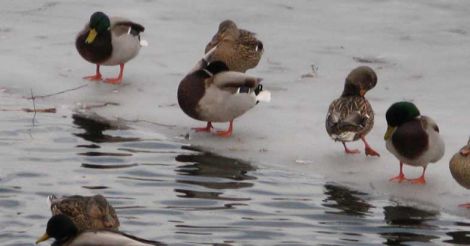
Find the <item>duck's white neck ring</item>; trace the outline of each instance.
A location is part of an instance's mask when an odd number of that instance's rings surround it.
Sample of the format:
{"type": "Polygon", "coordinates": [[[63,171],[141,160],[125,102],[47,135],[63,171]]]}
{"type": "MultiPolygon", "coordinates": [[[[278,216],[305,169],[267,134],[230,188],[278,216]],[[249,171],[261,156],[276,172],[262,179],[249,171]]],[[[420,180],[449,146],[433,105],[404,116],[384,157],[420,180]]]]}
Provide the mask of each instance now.
{"type": "Polygon", "coordinates": [[[206,69],[202,69],[202,71],[206,72],[205,73],[211,77],[212,77],[215,75],[206,69]]]}

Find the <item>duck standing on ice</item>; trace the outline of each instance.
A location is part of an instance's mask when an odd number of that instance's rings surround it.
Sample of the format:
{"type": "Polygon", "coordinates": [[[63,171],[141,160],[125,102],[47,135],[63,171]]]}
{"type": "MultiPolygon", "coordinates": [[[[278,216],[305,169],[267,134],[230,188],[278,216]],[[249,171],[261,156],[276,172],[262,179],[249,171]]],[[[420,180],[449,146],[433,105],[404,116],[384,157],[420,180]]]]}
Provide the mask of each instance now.
{"type": "Polygon", "coordinates": [[[361,153],[356,149],[351,150],[346,146],[346,142],[356,141],[360,139],[364,142],[366,155],[377,156],[381,155],[371,148],[365,138],[373,127],[374,123],[374,113],[370,104],[365,97],[366,92],[375,87],[377,80],[377,76],[371,67],[364,66],[353,69],[346,78],[343,92],[340,98],[336,99],[330,104],[326,119],[326,131],[333,140],[342,142],[346,153],[351,154],[361,153]]]}
{"type": "Polygon", "coordinates": [[[144,31],[144,26],[121,17],[109,17],[102,12],[95,12],[90,18],[90,20],[82,31],[80,31],[76,39],[75,45],[80,55],[86,60],[91,63],[96,64],[96,74],[91,76],[83,77],[86,79],[97,81],[103,80],[100,71],[100,65],[111,66],[120,65],[120,70],[118,77],[105,79],[104,82],[115,84],[119,84],[122,80],[123,76],[124,65],[138,54],[141,47],[147,45],[146,40],[141,40],[140,33],[144,31]]]}
{"type": "Polygon", "coordinates": [[[422,174],[419,178],[408,180],[414,184],[426,184],[424,175],[428,164],[437,162],[443,157],[445,150],[445,145],[439,133],[439,126],[429,117],[421,115],[417,107],[411,102],[402,101],[392,104],[386,113],[386,117],[388,128],[385,134],[384,138],[386,142],[386,147],[400,162],[400,171],[399,175],[390,179],[390,181],[395,181],[400,182],[407,180],[403,172],[403,164],[414,166],[421,166],[423,169],[422,174]]]}

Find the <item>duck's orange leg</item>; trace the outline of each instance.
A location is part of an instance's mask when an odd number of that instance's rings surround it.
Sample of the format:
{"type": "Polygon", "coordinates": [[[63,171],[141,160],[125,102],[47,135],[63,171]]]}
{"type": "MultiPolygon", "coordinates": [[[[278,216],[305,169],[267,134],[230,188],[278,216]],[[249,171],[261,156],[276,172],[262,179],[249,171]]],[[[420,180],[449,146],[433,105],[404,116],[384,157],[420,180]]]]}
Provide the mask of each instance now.
{"type": "Polygon", "coordinates": [[[462,204],[458,205],[458,207],[470,209],[470,203],[464,203],[466,204],[462,204]]]}
{"type": "Polygon", "coordinates": [[[217,135],[223,137],[230,137],[232,135],[233,127],[233,120],[231,120],[229,124],[229,128],[225,131],[217,131],[217,135]]]}
{"type": "Polygon", "coordinates": [[[210,121],[208,123],[207,121],[207,126],[205,127],[195,128],[191,128],[197,132],[210,132],[213,127],[210,121]]]}
{"type": "Polygon", "coordinates": [[[423,171],[421,176],[419,178],[407,180],[409,181],[413,184],[415,184],[424,185],[426,182],[424,176],[425,175],[426,167],[423,167],[423,171]]]}
{"type": "Polygon", "coordinates": [[[405,176],[403,172],[403,164],[404,163],[400,162],[400,172],[398,176],[393,177],[388,180],[391,181],[397,181],[399,183],[404,182],[402,181],[406,180],[405,176]]]}
{"type": "Polygon", "coordinates": [[[344,147],[346,155],[347,154],[357,154],[361,152],[357,149],[350,149],[347,147],[345,142],[342,142],[342,143],[344,147]]]}
{"type": "Polygon", "coordinates": [[[104,80],[104,82],[112,84],[117,84],[121,83],[123,76],[124,64],[120,64],[120,70],[119,74],[117,78],[108,78],[104,80]]]}
{"type": "Polygon", "coordinates": [[[365,145],[365,152],[366,156],[370,155],[371,156],[375,156],[380,157],[380,154],[370,147],[370,146],[366,140],[364,136],[362,136],[361,139],[364,143],[365,145]]]}
{"type": "Polygon", "coordinates": [[[83,77],[83,79],[85,79],[93,81],[97,81],[102,80],[102,76],[100,72],[100,66],[98,63],[96,66],[96,73],[95,75],[87,76],[83,77]]]}

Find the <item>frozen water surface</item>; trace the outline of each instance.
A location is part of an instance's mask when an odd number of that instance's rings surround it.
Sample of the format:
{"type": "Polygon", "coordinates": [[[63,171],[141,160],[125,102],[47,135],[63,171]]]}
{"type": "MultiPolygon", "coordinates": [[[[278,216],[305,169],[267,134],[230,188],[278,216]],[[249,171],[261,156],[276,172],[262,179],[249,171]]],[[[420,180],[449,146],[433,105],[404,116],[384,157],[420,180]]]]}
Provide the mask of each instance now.
{"type": "MultiPolygon", "coordinates": [[[[383,0],[289,1],[39,1],[4,0],[0,4],[0,84],[2,109],[12,110],[32,107],[32,101],[24,98],[31,95],[43,95],[86,85],[74,91],[35,100],[36,108],[57,107],[57,113],[37,113],[35,127],[31,126],[32,113],[17,111],[3,111],[0,126],[0,151],[2,158],[0,181],[1,230],[0,239],[10,245],[30,245],[42,232],[49,213],[44,201],[47,194],[87,194],[102,193],[110,198],[122,219],[122,230],[171,244],[190,244],[217,243],[252,245],[370,245],[400,243],[418,245],[453,243],[470,243],[467,235],[470,211],[457,208],[458,203],[468,202],[468,192],[452,179],[448,167],[449,158],[468,140],[468,128],[470,36],[470,4],[466,1],[387,1],[383,0]],[[235,121],[234,136],[228,139],[191,132],[189,128],[205,124],[188,118],[177,106],[176,91],[179,82],[201,56],[206,45],[223,19],[233,19],[241,27],[256,32],[264,44],[265,52],[259,66],[247,72],[264,78],[264,87],[272,92],[272,102],[259,105],[235,121]],[[388,179],[398,173],[398,162],[385,148],[383,137],[386,127],[384,114],[389,105],[400,100],[413,100],[423,114],[434,118],[446,143],[446,154],[442,160],[428,167],[426,186],[390,183],[388,179]],[[74,37],[95,10],[127,17],[146,26],[144,37],[149,43],[136,58],[126,65],[123,84],[115,86],[85,81],[80,78],[94,72],[94,66],[81,59],[74,47],[74,37]],[[375,127],[366,139],[381,154],[380,158],[344,155],[341,144],[331,141],[324,130],[324,120],[329,103],[341,94],[345,75],[358,65],[368,65],[375,69],[379,78],[377,86],[367,94],[376,114],[375,127]],[[77,110],[98,115],[131,126],[131,130],[109,130],[97,135],[71,116],[77,110]],[[113,165],[107,169],[95,169],[103,165],[113,165]]],[[[118,67],[105,67],[102,72],[108,77],[117,75],[118,67]]],[[[418,176],[422,170],[405,166],[406,176],[418,176]]],[[[349,146],[364,149],[360,142],[349,146]]],[[[226,128],[227,124],[217,124],[216,128],[226,128]]]]}

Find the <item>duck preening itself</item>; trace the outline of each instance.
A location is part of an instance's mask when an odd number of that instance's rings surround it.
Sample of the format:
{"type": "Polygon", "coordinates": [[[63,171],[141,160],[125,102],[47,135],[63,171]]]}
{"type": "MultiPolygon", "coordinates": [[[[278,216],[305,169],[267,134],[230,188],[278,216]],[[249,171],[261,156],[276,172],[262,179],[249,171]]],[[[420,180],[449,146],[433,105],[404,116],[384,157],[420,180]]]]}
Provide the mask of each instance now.
{"type": "Polygon", "coordinates": [[[346,153],[351,154],[361,153],[356,149],[351,150],[346,146],[346,142],[356,141],[360,139],[364,142],[366,155],[376,156],[380,156],[378,152],[371,148],[365,137],[373,127],[374,123],[374,113],[370,104],[365,97],[366,92],[375,87],[377,80],[377,76],[371,67],[364,66],[353,69],[346,78],[344,89],[342,95],[330,104],[325,123],[327,132],[333,140],[342,142],[346,153]]]}

